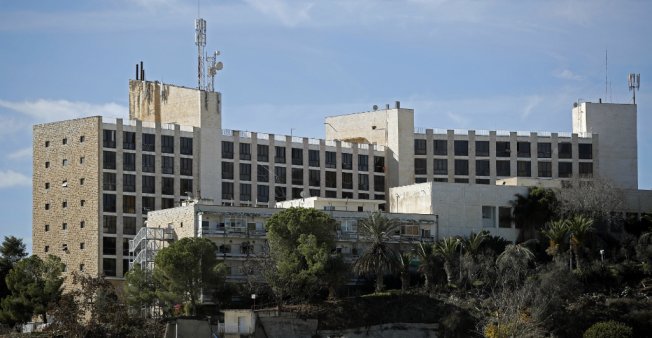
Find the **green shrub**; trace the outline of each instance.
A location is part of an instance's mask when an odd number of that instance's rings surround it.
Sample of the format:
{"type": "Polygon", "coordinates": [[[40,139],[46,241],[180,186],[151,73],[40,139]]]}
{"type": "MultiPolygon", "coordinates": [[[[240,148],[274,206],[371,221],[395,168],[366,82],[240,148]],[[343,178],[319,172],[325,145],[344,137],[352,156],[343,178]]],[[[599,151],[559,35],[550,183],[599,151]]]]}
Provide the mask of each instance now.
{"type": "Polygon", "coordinates": [[[623,323],[615,321],[605,321],[601,322],[598,322],[594,324],[588,329],[584,332],[583,337],[586,338],[627,338],[632,337],[632,328],[623,323]]]}

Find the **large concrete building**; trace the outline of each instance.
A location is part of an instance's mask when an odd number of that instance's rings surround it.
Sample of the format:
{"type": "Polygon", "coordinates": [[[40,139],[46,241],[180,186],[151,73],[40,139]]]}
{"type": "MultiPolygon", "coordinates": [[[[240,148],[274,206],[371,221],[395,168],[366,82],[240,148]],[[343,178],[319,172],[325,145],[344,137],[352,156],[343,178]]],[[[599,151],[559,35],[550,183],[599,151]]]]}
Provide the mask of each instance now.
{"type": "MultiPolygon", "coordinates": [[[[129,243],[144,224],[149,211],[173,208],[185,199],[209,200],[213,208],[275,208],[277,202],[312,197],[341,200],[371,200],[380,210],[443,215],[439,226],[449,228],[460,226],[458,234],[467,234],[468,227],[480,227],[493,217],[495,228],[500,229],[501,208],[510,205],[503,200],[526,187],[506,187],[498,193],[496,184],[515,177],[520,182],[554,181],[563,186],[600,177],[611,181],[620,189],[637,189],[636,104],[581,103],[573,109],[573,131],[559,133],[537,132],[469,131],[429,129],[414,130],[414,111],[396,106],[359,113],[327,117],[325,123],[325,140],[223,129],[220,93],[132,79],[129,84],[129,120],[111,120],[98,116],[33,126],[33,252],[38,255],[55,254],[62,258],[69,271],[81,271],[120,279],[128,268],[129,243]],[[406,203],[409,189],[422,189],[414,183],[431,182],[423,189],[433,196],[442,196],[440,192],[448,191],[463,204],[472,191],[484,198],[473,202],[480,209],[416,208],[406,203]],[[482,216],[477,221],[464,213],[482,216]]],[[[643,196],[628,212],[650,212],[648,197],[643,196]]]]}

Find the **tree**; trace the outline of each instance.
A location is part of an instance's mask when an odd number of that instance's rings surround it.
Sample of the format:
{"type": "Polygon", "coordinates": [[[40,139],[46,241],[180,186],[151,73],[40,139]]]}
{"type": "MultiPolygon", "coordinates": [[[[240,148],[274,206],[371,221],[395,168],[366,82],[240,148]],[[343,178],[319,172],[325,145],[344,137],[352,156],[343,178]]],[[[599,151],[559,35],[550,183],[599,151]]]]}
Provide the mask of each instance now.
{"type": "Polygon", "coordinates": [[[498,268],[508,282],[519,282],[527,273],[529,264],[533,261],[535,257],[533,252],[526,247],[520,244],[509,244],[501,254],[497,257],[496,262],[498,268]]]}
{"type": "Polygon", "coordinates": [[[478,233],[471,233],[468,238],[464,239],[463,243],[465,251],[463,257],[464,267],[466,270],[468,280],[472,283],[482,282],[478,280],[481,274],[483,266],[479,262],[479,257],[483,254],[484,244],[489,232],[483,231],[478,233]]]}
{"type": "Polygon", "coordinates": [[[458,253],[458,249],[461,244],[460,239],[452,237],[448,237],[436,243],[434,247],[434,252],[440,257],[444,260],[444,270],[447,277],[447,281],[448,285],[452,285],[453,277],[453,270],[458,253]]]}
{"type": "Polygon", "coordinates": [[[49,305],[57,301],[61,295],[61,288],[63,281],[61,275],[64,266],[59,258],[50,254],[44,262],[39,256],[34,255],[19,261],[9,273],[6,278],[6,283],[11,294],[2,300],[2,306],[3,318],[7,318],[15,323],[25,323],[34,315],[40,316],[43,322],[47,324],[47,310],[49,305]]]}
{"type": "Polygon", "coordinates": [[[620,210],[624,199],[623,192],[608,180],[600,178],[595,178],[590,182],[582,182],[582,184],[568,188],[564,188],[558,191],[559,209],[559,216],[567,218],[571,218],[575,215],[583,215],[593,220],[599,224],[605,224],[610,220],[612,212],[620,210]]]}
{"type": "Polygon", "coordinates": [[[434,276],[437,264],[437,258],[434,249],[434,245],[430,244],[426,244],[422,242],[419,242],[416,247],[416,252],[419,259],[419,266],[418,271],[423,274],[424,278],[424,286],[426,290],[430,288],[430,283],[434,280],[434,276]]]}
{"type": "Polygon", "coordinates": [[[398,257],[397,255],[398,261],[398,269],[400,277],[401,283],[401,287],[402,293],[406,291],[410,284],[410,266],[413,256],[410,252],[399,252],[398,257]]]}
{"type": "Polygon", "coordinates": [[[384,287],[383,279],[385,274],[395,272],[398,266],[398,252],[390,243],[391,236],[399,226],[398,221],[394,219],[390,219],[379,212],[374,212],[368,218],[362,219],[358,222],[358,230],[363,238],[369,242],[363,253],[355,263],[354,270],[360,274],[374,274],[376,277],[376,292],[382,291],[384,287]]]}
{"type": "Polygon", "coordinates": [[[26,247],[22,240],[13,236],[5,236],[4,240],[0,246],[0,301],[9,294],[9,290],[6,284],[5,279],[16,263],[27,256],[26,247]]]}
{"type": "Polygon", "coordinates": [[[330,255],[326,263],[325,269],[325,273],[322,278],[322,280],[328,288],[329,294],[328,299],[335,299],[337,296],[337,289],[343,285],[349,280],[350,276],[350,265],[345,262],[343,257],[339,253],[334,255],[330,255]]]}
{"type": "Polygon", "coordinates": [[[515,194],[516,200],[512,201],[514,219],[517,226],[523,229],[521,235],[522,239],[529,239],[534,238],[537,230],[541,230],[545,224],[553,218],[559,206],[559,202],[555,193],[553,190],[540,187],[529,187],[527,195],[515,194]]]}
{"type": "Polygon", "coordinates": [[[125,277],[126,281],[124,285],[124,289],[127,302],[131,309],[143,317],[147,317],[151,314],[147,310],[152,306],[153,306],[156,300],[156,289],[153,281],[148,272],[141,268],[140,264],[135,264],[128,272],[125,277]]]}
{"type": "Polygon", "coordinates": [[[558,259],[559,253],[564,251],[564,246],[567,240],[569,229],[568,222],[565,220],[556,220],[548,223],[547,227],[541,232],[549,239],[549,245],[546,251],[547,254],[553,257],[553,259],[558,259]]]}
{"type": "Polygon", "coordinates": [[[205,238],[184,238],[161,250],[156,254],[153,276],[160,287],[157,291],[157,297],[170,305],[176,302],[187,302],[189,306],[186,310],[186,314],[195,314],[197,302],[202,293],[214,292],[223,285],[225,271],[223,263],[217,261],[217,248],[213,242],[205,238]]]}
{"type": "Polygon", "coordinates": [[[593,231],[593,220],[589,218],[582,215],[576,215],[567,221],[569,234],[570,234],[570,246],[574,254],[577,268],[580,269],[581,259],[581,252],[589,233],[593,231]]]}

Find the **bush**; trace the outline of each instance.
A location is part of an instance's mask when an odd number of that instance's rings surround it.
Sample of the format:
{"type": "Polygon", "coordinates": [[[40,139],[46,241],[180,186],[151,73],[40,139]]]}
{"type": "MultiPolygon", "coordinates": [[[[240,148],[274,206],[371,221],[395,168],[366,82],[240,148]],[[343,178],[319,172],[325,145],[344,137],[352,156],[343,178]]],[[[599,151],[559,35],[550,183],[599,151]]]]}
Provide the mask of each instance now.
{"type": "Polygon", "coordinates": [[[620,322],[614,321],[604,321],[593,324],[589,329],[587,329],[583,335],[584,338],[627,338],[632,337],[632,328],[620,322]]]}

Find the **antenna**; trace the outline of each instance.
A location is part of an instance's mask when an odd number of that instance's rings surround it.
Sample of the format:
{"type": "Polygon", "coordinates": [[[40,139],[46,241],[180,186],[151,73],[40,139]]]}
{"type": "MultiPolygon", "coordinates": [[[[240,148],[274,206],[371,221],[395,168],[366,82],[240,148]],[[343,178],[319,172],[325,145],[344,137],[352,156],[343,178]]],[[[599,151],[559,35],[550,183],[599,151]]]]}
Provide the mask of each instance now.
{"type": "Polygon", "coordinates": [[[213,92],[214,90],[214,80],[217,73],[219,71],[223,69],[223,63],[221,62],[217,62],[217,56],[221,55],[220,54],[220,51],[215,51],[213,55],[214,56],[208,56],[207,55],[206,60],[208,64],[208,76],[210,77],[210,81],[207,85],[207,90],[213,92]]]}
{"type": "Polygon", "coordinates": [[[197,61],[198,59],[198,89],[204,89],[204,85],[205,81],[204,76],[204,48],[206,44],[206,22],[203,18],[198,18],[195,22],[196,33],[195,44],[198,48],[197,61]]]}
{"type": "Polygon", "coordinates": [[[629,73],[628,76],[628,83],[629,91],[633,91],[633,103],[636,104],[636,98],[635,94],[638,89],[639,91],[640,83],[640,74],[629,73]]]}
{"type": "Polygon", "coordinates": [[[608,94],[608,49],[606,49],[605,52],[605,101],[607,100],[608,94]]]}

